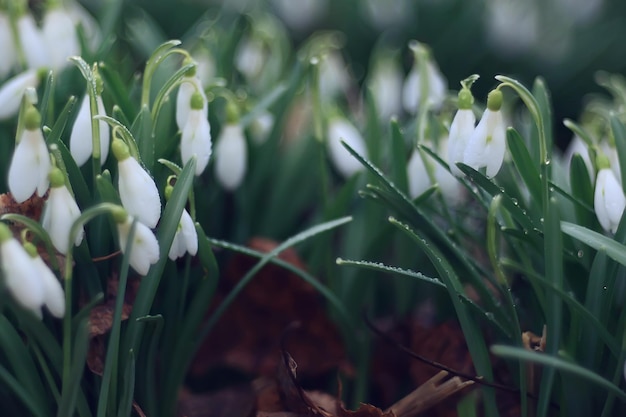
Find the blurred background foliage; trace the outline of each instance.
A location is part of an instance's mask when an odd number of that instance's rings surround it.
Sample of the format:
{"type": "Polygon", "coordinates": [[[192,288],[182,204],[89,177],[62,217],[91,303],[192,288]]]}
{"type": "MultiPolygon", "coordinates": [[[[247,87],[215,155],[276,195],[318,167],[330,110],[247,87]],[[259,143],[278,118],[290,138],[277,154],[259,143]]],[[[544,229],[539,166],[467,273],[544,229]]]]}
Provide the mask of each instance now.
{"type": "MultiPolygon", "coordinates": [[[[411,66],[412,58],[405,48],[409,40],[416,39],[430,46],[434,56],[451,87],[456,89],[458,81],[473,73],[481,74],[484,80],[490,80],[494,74],[507,74],[529,85],[536,76],[544,76],[552,93],[556,120],[578,117],[586,93],[601,91],[594,81],[594,74],[599,70],[621,74],[626,68],[626,50],[622,47],[626,35],[626,4],[619,0],[479,0],[475,1],[451,0],[344,0],[340,1],[314,0],[289,1],[285,0],[205,0],[125,1],[120,12],[121,40],[140,48],[133,36],[142,36],[144,42],[175,38],[184,38],[201,16],[212,20],[222,13],[229,14],[236,23],[239,13],[252,14],[261,10],[273,10],[286,24],[293,46],[297,47],[314,32],[320,30],[337,30],[343,34],[344,52],[351,73],[357,81],[363,82],[375,45],[387,47],[399,54],[406,72],[411,66]],[[141,24],[142,30],[133,27],[141,24]]],[[[568,131],[558,122],[555,126],[559,146],[564,147],[570,138],[568,131]]],[[[476,97],[484,97],[496,82],[481,82],[475,86],[476,97]]],[[[109,2],[85,0],[84,5],[97,15],[109,2]]],[[[150,50],[134,50],[138,65],[150,50]]]]}

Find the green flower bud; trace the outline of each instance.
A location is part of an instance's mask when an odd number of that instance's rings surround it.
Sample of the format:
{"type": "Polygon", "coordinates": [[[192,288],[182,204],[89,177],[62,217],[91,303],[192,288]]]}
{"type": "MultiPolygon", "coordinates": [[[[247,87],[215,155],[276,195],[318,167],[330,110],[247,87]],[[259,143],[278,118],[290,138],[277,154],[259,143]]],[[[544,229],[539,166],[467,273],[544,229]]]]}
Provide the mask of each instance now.
{"type": "Polygon", "coordinates": [[[458,108],[461,109],[471,109],[474,102],[474,98],[469,88],[464,87],[459,91],[458,96],[458,108]]]}
{"type": "Polygon", "coordinates": [[[34,131],[40,128],[41,122],[41,116],[38,110],[33,106],[29,106],[25,112],[24,117],[24,125],[26,130],[34,131]]]}
{"type": "Polygon", "coordinates": [[[115,222],[119,224],[124,223],[128,217],[128,214],[124,208],[120,206],[114,208],[111,213],[115,222]]]}
{"type": "Polygon", "coordinates": [[[229,124],[234,124],[238,123],[239,119],[239,110],[237,105],[231,101],[228,101],[226,108],[226,122],[229,124]]]}
{"type": "Polygon", "coordinates": [[[51,187],[56,188],[60,187],[65,185],[65,179],[63,173],[59,168],[55,167],[54,166],[48,175],[49,177],[51,187]]]}
{"type": "Polygon", "coordinates": [[[503,99],[503,95],[501,91],[497,89],[493,89],[488,95],[487,104],[487,108],[492,111],[499,111],[501,108],[503,99]]]}
{"type": "Polygon", "coordinates": [[[596,156],[596,160],[597,170],[599,171],[602,169],[610,168],[610,161],[608,157],[603,153],[602,152],[598,152],[596,156]]]}
{"type": "Polygon", "coordinates": [[[23,245],[24,248],[27,253],[33,258],[37,257],[38,256],[38,252],[36,246],[30,242],[24,242],[23,245]]]}
{"type": "Polygon", "coordinates": [[[12,238],[13,238],[13,234],[12,233],[8,226],[4,223],[0,222],[0,244],[1,244],[7,241],[12,238]]]}
{"type": "Polygon", "coordinates": [[[204,98],[200,92],[196,91],[192,94],[190,101],[190,106],[192,110],[202,110],[204,106],[204,98]]]}
{"type": "Polygon", "coordinates": [[[111,148],[113,153],[115,157],[118,161],[122,161],[126,159],[130,156],[129,148],[124,141],[118,138],[115,138],[112,143],[111,148]]]}

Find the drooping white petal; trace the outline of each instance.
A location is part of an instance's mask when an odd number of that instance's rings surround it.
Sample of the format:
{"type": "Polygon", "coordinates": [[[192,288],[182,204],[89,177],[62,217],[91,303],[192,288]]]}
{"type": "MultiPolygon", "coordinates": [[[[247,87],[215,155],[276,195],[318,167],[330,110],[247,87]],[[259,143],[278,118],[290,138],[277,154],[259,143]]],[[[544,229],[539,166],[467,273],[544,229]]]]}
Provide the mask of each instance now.
{"type": "Polygon", "coordinates": [[[40,29],[38,28],[32,15],[28,14],[25,14],[17,20],[17,28],[20,44],[25,56],[28,67],[32,69],[37,69],[50,66],[50,61],[49,52],[42,33],[40,29]]]}
{"type": "Polygon", "coordinates": [[[180,221],[171,247],[168,255],[171,261],[183,256],[187,252],[193,256],[197,253],[198,247],[198,239],[196,230],[192,219],[186,209],[182,213],[180,221]]]}
{"type": "MultiPolygon", "coordinates": [[[[83,99],[70,136],[70,151],[74,159],[78,166],[84,165],[92,155],[93,148],[92,131],[92,122],[89,96],[86,94],[83,99]]],[[[104,121],[99,121],[100,146],[101,152],[100,161],[103,166],[108,156],[110,144],[110,126],[104,121]]],[[[97,115],[106,115],[106,113],[101,96],[96,96],[97,115]]]]}
{"type": "MultiPolygon", "coordinates": [[[[155,263],[159,260],[159,244],[154,234],[147,226],[140,222],[137,222],[131,243],[129,263],[136,272],[142,275],[147,275],[151,265],[155,263]]],[[[127,242],[133,220],[133,217],[129,215],[124,223],[117,223],[120,247],[122,253],[128,253],[127,242]]]]}
{"type": "Polygon", "coordinates": [[[327,145],[330,158],[334,166],[344,178],[348,178],[355,173],[364,169],[363,165],[355,158],[351,154],[341,143],[342,139],[345,142],[359,154],[363,156],[367,156],[367,150],[365,142],[359,131],[351,123],[344,119],[340,118],[336,118],[329,123],[328,132],[327,145]]]}
{"type": "Polygon", "coordinates": [[[432,184],[425,164],[422,156],[419,150],[414,149],[407,165],[407,173],[409,189],[409,195],[413,198],[415,198],[427,190],[432,184]]]}
{"type": "Polygon", "coordinates": [[[506,148],[505,136],[506,134],[504,122],[500,111],[493,111],[486,109],[480,121],[469,138],[464,154],[463,162],[468,165],[477,170],[486,166],[486,173],[487,177],[492,177],[496,175],[500,169],[503,162],[506,148]]]}
{"type": "Polygon", "coordinates": [[[347,69],[347,66],[343,57],[339,52],[333,52],[324,57],[320,62],[319,75],[319,90],[321,99],[325,102],[330,101],[336,96],[341,93],[347,91],[350,85],[350,81],[351,77],[347,69]]]}
{"type": "Polygon", "coordinates": [[[224,188],[230,191],[234,190],[239,187],[245,176],[247,164],[247,146],[242,128],[239,124],[227,124],[221,131],[216,145],[215,156],[215,171],[217,179],[224,188]]]}
{"type": "Polygon", "coordinates": [[[123,206],[130,215],[139,218],[137,219],[150,228],[156,227],[161,213],[161,203],[157,187],[153,179],[140,165],[133,157],[130,157],[118,162],[119,184],[119,192],[121,200],[123,206]]]}
{"type": "Polygon", "coordinates": [[[33,258],[33,262],[38,272],[39,282],[44,291],[44,303],[52,315],[58,318],[62,318],[65,313],[65,297],[63,289],[59,281],[55,275],[45,263],[39,255],[33,258]]]}
{"type": "Polygon", "coordinates": [[[376,65],[372,79],[369,84],[376,102],[376,106],[379,116],[382,121],[386,121],[393,115],[397,115],[401,110],[402,83],[403,83],[401,70],[398,64],[392,61],[383,61],[376,65]]]}
{"type": "Polygon", "coordinates": [[[404,109],[409,113],[413,114],[417,112],[418,107],[423,98],[422,95],[427,94],[426,99],[432,109],[436,110],[440,108],[445,98],[447,90],[447,82],[433,61],[426,62],[426,73],[422,74],[418,65],[414,66],[405,80],[402,92],[402,100],[404,109]],[[423,91],[424,84],[428,86],[427,90],[423,91]],[[426,80],[422,79],[426,76],[426,80]]]}
{"type": "Polygon", "coordinates": [[[19,109],[25,90],[29,87],[36,87],[39,83],[39,78],[36,70],[28,70],[13,77],[5,82],[0,88],[0,120],[2,120],[15,116],[19,109]]]}
{"type": "MultiPolygon", "coordinates": [[[[447,170],[440,164],[434,161],[434,178],[447,204],[455,207],[463,198],[463,188],[461,184],[453,174],[447,170]]],[[[449,139],[442,139],[439,144],[439,150],[438,154],[443,155],[448,154],[450,143],[449,139]]]]}
{"type": "Polygon", "coordinates": [[[190,104],[193,93],[197,91],[203,96],[203,106],[202,111],[205,118],[208,118],[208,108],[207,99],[200,79],[196,76],[191,77],[185,77],[183,82],[180,84],[176,100],[176,120],[179,130],[183,130],[188,119],[191,108],[190,104]]]}
{"type": "Polygon", "coordinates": [[[181,143],[181,157],[183,164],[186,164],[193,155],[196,155],[196,160],[195,175],[201,175],[208,163],[212,152],[212,147],[210,127],[208,120],[202,110],[191,110],[189,114],[187,122],[182,130],[181,143]]]}
{"type": "Polygon", "coordinates": [[[15,200],[20,203],[31,197],[36,190],[39,196],[43,196],[47,190],[49,183],[48,176],[51,166],[49,154],[41,129],[29,130],[25,129],[21,139],[17,145],[13,155],[9,169],[8,178],[8,184],[10,192],[15,200]]]}
{"type": "Polygon", "coordinates": [[[9,291],[20,305],[32,311],[39,317],[41,317],[41,307],[45,300],[45,290],[40,281],[39,273],[32,257],[28,254],[17,240],[12,238],[0,244],[0,253],[2,266],[4,274],[5,284],[9,291]]]}
{"type": "Polygon", "coordinates": [[[250,126],[251,135],[253,140],[256,144],[261,144],[265,142],[269,135],[274,125],[274,117],[269,111],[264,111],[258,116],[253,120],[250,126]]]}
{"type": "Polygon", "coordinates": [[[44,16],[42,30],[49,55],[50,61],[50,67],[54,70],[60,70],[69,64],[68,57],[76,55],[80,55],[80,48],[77,33],[74,22],[69,13],[61,7],[57,7],[47,12],[44,16]]]}
{"type": "Polygon", "coordinates": [[[9,17],[4,11],[0,11],[0,51],[2,51],[2,59],[0,59],[0,79],[4,79],[4,77],[10,73],[17,63],[17,54],[15,41],[11,29],[9,17]]]}
{"type": "MultiPolygon", "coordinates": [[[[594,177],[594,168],[590,158],[588,149],[586,144],[580,137],[576,135],[570,142],[565,152],[564,158],[567,163],[567,172],[570,173],[570,165],[572,158],[575,154],[579,154],[582,157],[589,174],[589,178],[593,181],[594,177]]],[[[607,153],[603,148],[603,152],[607,153]]]]}
{"type": "Polygon", "coordinates": [[[463,174],[456,165],[457,162],[462,162],[464,158],[464,154],[468,141],[474,130],[475,126],[475,115],[471,109],[459,109],[455,115],[450,127],[448,147],[448,161],[452,173],[457,176],[462,176],[463,174]]]}
{"type": "Polygon", "coordinates": [[[609,144],[608,140],[605,140],[600,143],[600,148],[604,154],[608,157],[610,165],[611,170],[613,171],[618,182],[621,184],[622,182],[621,170],[619,162],[619,156],[616,147],[609,144]]]}
{"type": "MultiPolygon", "coordinates": [[[[69,248],[70,230],[72,225],[80,215],[80,210],[76,202],[69,191],[65,186],[51,188],[42,216],[42,227],[47,231],[56,250],[63,254],[67,254],[69,248]]],[[[74,243],[77,247],[82,241],[85,230],[81,228],[74,240],[74,243]]]]}
{"type": "Polygon", "coordinates": [[[610,168],[603,168],[598,173],[596,179],[596,183],[594,195],[594,209],[599,222],[605,230],[615,233],[620,221],[626,205],[626,198],[622,189],[613,172],[610,168]]]}
{"type": "Polygon", "coordinates": [[[235,65],[238,71],[244,75],[248,79],[255,79],[261,71],[267,58],[263,48],[263,43],[257,39],[244,38],[239,43],[235,55],[235,65]]]}

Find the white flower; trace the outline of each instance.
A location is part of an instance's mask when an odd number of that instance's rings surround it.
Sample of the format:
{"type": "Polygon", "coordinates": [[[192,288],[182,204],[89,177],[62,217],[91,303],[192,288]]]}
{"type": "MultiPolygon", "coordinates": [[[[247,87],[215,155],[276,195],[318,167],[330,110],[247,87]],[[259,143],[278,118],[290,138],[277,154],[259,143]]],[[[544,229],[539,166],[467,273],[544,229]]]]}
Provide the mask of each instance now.
{"type": "Polygon", "coordinates": [[[74,22],[69,13],[61,7],[57,7],[45,13],[43,20],[42,30],[49,55],[50,60],[49,65],[53,70],[59,70],[68,65],[68,57],[76,55],[80,55],[80,47],[74,22]]]}
{"type": "Polygon", "coordinates": [[[428,172],[427,167],[424,163],[423,157],[418,149],[414,149],[409,159],[407,166],[407,173],[409,189],[409,194],[412,198],[416,198],[428,189],[431,185],[431,181],[428,172]]]}
{"type": "Polygon", "coordinates": [[[274,117],[269,111],[264,111],[253,120],[250,126],[250,130],[253,141],[257,144],[261,144],[266,141],[274,125],[274,117]]]}
{"type": "Polygon", "coordinates": [[[2,51],[2,59],[0,59],[0,79],[2,79],[11,72],[17,63],[17,53],[15,45],[15,40],[11,28],[9,17],[6,12],[0,10],[0,51],[2,51]]]}
{"type": "Polygon", "coordinates": [[[600,169],[597,175],[594,196],[594,208],[597,218],[603,229],[615,233],[620,221],[626,205],[626,198],[622,189],[613,172],[609,167],[600,169]]]}
{"type": "Polygon", "coordinates": [[[15,76],[3,83],[0,89],[0,120],[7,119],[16,115],[19,109],[25,90],[30,87],[37,87],[39,83],[39,78],[36,70],[27,70],[15,76]]]}
{"type": "Polygon", "coordinates": [[[339,94],[348,90],[351,78],[350,78],[345,61],[339,52],[332,52],[325,56],[324,56],[319,65],[319,91],[321,99],[325,102],[330,101],[339,94]]]}
{"type": "Polygon", "coordinates": [[[464,159],[464,154],[469,138],[474,131],[475,125],[475,115],[471,109],[459,109],[455,115],[450,127],[448,153],[448,161],[452,173],[456,176],[463,176],[463,174],[456,165],[457,162],[462,162],[464,159]]]}
{"type": "MultiPolygon", "coordinates": [[[[434,178],[445,200],[448,205],[455,206],[463,200],[463,188],[461,184],[453,174],[436,161],[433,162],[435,166],[434,171],[434,178]]],[[[440,139],[438,155],[444,155],[449,153],[450,139],[440,139]]]]}
{"type": "MultiPolygon", "coordinates": [[[[80,215],[80,210],[75,200],[65,185],[63,175],[58,168],[54,168],[50,175],[52,185],[43,212],[41,222],[43,227],[48,233],[55,248],[62,254],[67,254],[70,246],[70,230],[72,225],[80,215]]],[[[77,234],[73,242],[77,247],[82,242],[84,231],[82,228],[77,234]]]]}
{"type": "Polygon", "coordinates": [[[357,129],[349,122],[342,118],[336,118],[329,122],[327,143],[328,151],[332,162],[335,167],[344,178],[348,178],[355,173],[364,169],[363,165],[355,158],[351,154],[340,142],[343,140],[360,155],[366,157],[367,151],[365,141],[357,129]]]}
{"type": "Polygon", "coordinates": [[[8,183],[9,189],[14,199],[19,203],[28,199],[36,191],[39,196],[43,196],[47,190],[49,185],[48,175],[51,168],[50,156],[40,126],[39,128],[40,116],[36,109],[32,108],[27,111],[25,118],[31,120],[26,120],[26,127],[15,149],[8,172],[8,183]]]}
{"type": "Polygon", "coordinates": [[[26,59],[28,67],[32,69],[37,69],[49,66],[50,62],[48,47],[45,42],[43,34],[37,26],[33,17],[31,14],[24,14],[17,20],[17,30],[21,47],[26,59]]]}
{"type": "Polygon", "coordinates": [[[39,284],[44,290],[44,304],[48,309],[52,315],[58,318],[62,318],[65,313],[65,297],[63,289],[59,281],[56,276],[44,262],[40,256],[37,254],[31,258],[38,273],[39,280],[39,284]]]}
{"type": "Polygon", "coordinates": [[[484,112],[480,121],[469,138],[464,153],[463,162],[476,170],[486,166],[486,173],[487,177],[494,177],[499,171],[503,162],[506,149],[506,130],[502,114],[500,110],[502,98],[502,93],[498,90],[494,90],[489,93],[487,108],[484,112]]]}
{"type": "Polygon", "coordinates": [[[253,80],[257,78],[264,66],[267,56],[262,42],[256,38],[244,38],[239,43],[235,55],[235,65],[238,71],[244,75],[249,80],[253,80]]]}
{"type": "MultiPolygon", "coordinates": [[[[434,62],[428,56],[426,52],[416,52],[416,61],[412,69],[405,80],[402,92],[402,100],[404,108],[408,113],[415,114],[422,100],[426,100],[430,107],[435,110],[440,108],[446,96],[447,88],[447,82],[434,62]],[[422,66],[417,61],[417,59],[427,59],[424,64],[425,74],[421,70],[422,66]],[[423,91],[423,86],[427,86],[427,90],[423,91]],[[422,95],[426,95],[425,99],[422,95]]],[[[418,46],[418,51],[424,51],[423,48],[418,46]]]]}
{"type": "Polygon", "coordinates": [[[208,119],[208,108],[207,99],[202,86],[202,83],[196,74],[184,77],[183,82],[180,84],[176,100],[176,120],[178,128],[182,131],[184,128],[188,119],[191,108],[191,99],[194,92],[200,93],[203,99],[202,111],[205,119],[208,119]]]}
{"type": "Polygon", "coordinates": [[[227,190],[232,191],[239,187],[245,176],[247,164],[247,146],[243,131],[241,127],[238,123],[229,123],[224,126],[218,138],[215,153],[215,174],[220,184],[227,190]]]}
{"type": "Polygon", "coordinates": [[[202,109],[194,109],[192,108],[189,113],[188,118],[182,130],[181,141],[181,158],[184,165],[195,155],[196,159],[195,175],[201,175],[208,163],[212,152],[212,147],[210,127],[207,117],[202,109]]]}
{"type": "Polygon", "coordinates": [[[184,209],[171,247],[169,251],[169,257],[172,261],[182,256],[187,252],[192,256],[196,255],[198,248],[198,238],[194,223],[186,209],[184,209]]]}
{"type": "Polygon", "coordinates": [[[375,101],[378,114],[381,120],[386,121],[393,115],[397,115],[401,111],[402,79],[402,73],[398,64],[390,59],[385,59],[377,63],[374,70],[372,78],[369,83],[375,101]]]}
{"type": "Polygon", "coordinates": [[[155,228],[160,218],[161,210],[161,203],[157,187],[153,179],[140,165],[136,159],[129,155],[129,150],[125,143],[120,139],[114,139],[112,146],[113,152],[118,162],[118,172],[119,178],[118,185],[120,197],[123,206],[130,215],[139,218],[137,219],[150,228],[155,228]]]}
{"type": "Polygon", "coordinates": [[[328,5],[328,0],[300,0],[296,2],[292,0],[273,0],[272,5],[277,11],[279,15],[291,29],[298,31],[305,31],[315,23],[324,13],[328,5]]]}
{"type": "Polygon", "coordinates": [[[46,289],[41,284],[41,280],[39,268],[35,265],[33,258],[27,253],[19,242],[12,237],[8,228],[3,223],[2,227],[2,236],[0,246],[0,254],[3,272],[3,277],[7,288],[17,302],[25,308],[32,311],[39,317],[41,317],[41,307],[44,303],[46,299],[46,289]]]}
{"type": "MultiPolygon", "coordinates": [[[[92,121],[89,96],[86,94],[83,99],[70,136],[70,151],[74,159],[78,166],[84,165],[91,156],[93,152],[92,127],[92,121]]],[[[110,138],[110,127],[105,121],[99,120],[100,146],[100,162],[102,166],[108,157],[110,138]]],[[[101,95],[96,95],[97,111],[97,115],[105,116],[106,113],[101,95]]]]}
{"type": "MultiPolygon", "coordinates": [[[[131,243],[129,264],[136,272],[142,275],[147,275],[151,265],[155,263],[159,260],[159,244],[154,234],[147,226],[140,222],[137,222],[131,243]]],[[[122,253],[126,253],[129,249],[127,243],[133,221],[133,216],[127,215],[125,221],[117,222],[117,226],[120,246],[122,253]]]]}
{"type": "MultiPolygon", "coordinates": [[[[571,161],[574,155],[577,154],[581,156],[584,162],[588,172],[590,180],[593,181],[594,177],[594,168],[589,153],[586,143],[577,135],[570,141],[564,156],[566,162],[567,172],[570,173],[570,167],[571,161]]],[[[602,150],[606,153],[605,149],[602,150]]]]}

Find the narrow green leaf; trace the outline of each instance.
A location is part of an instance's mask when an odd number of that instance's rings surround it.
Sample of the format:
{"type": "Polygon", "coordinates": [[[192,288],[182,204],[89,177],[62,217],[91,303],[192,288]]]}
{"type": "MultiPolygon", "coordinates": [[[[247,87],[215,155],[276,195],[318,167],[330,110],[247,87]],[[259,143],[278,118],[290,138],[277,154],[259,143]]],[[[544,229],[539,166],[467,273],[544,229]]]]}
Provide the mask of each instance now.
{"type": "Polygon", "coordinates": [[[569,129],[577,136],[580,137],[587,146],[589,148],[594,147],[595,143],[590,134],[583,128],[570,119],[564,119],[563,124],[569,129]]]}
{"type": "MultiPolygon", "coordinates": [[[[555,198],[549,199],[545,221],[544,244],[545,273],[546,279],[554,283],[557,288],[562,290],[564,285],[563,266],[563,248],[558,204],[555,198]]],[[[563,319],[562,300],[559,294],[553,293],[546,297],[547,304],[545,313],[547,327],[550,337],[547,338],[546,349],[547,354],[556,355],[560,349],[562,334],[561,328],[563,319]]],[[[555,377],[555,368],[548,368],[542,373],[541,386],[537,411],[539,417],[547,416],[555,377]]]]}
{"type": "Polygon", "coordinates": [[[567,361],[558,357],[521,348],[501,345],[495,345],[491,347],[491,351],[494,355],[506,358],[516,359],[522,361],[537,363],[565,373],[581,377],[607,390],[616,396],[621,402],[626,402],[626,393],[617,386],[599,375],[579,365],[567,361]]]}
{"type": "MultiPolygon", "coordinates": [[[[613,134],[617,151],[618,158],[621,171],[626,173],[626,128],[619,118],[618,114],[614,113],[610,115],[610,121],[611,131],[613,134]]],[[[623,180],[622,188],[626,191],[626,182],[623,180]]]]}
{"type": "Polygon", "coordinates": [[[62,391],[62,395],[57,415],[57,417],[64,417],[73,415],[79,393],[82,389],[82,376],[86,361],[87,352],[89,344],[88,342],[89,326],[88,321],[84,320],[78,327],[75,335],[74,344],[72,351],[72,362],[67,366],[70,366],[68,386],[64,385],[62,391]]]}
{"type": "Polygon", "coordinates": [[[42,404],[32,398],[32,393],[25,389],[9,371],[0,363],[0,380],[5,384],[6,390],[13,393],[27,409],[31,412],[33,416],[40,417],[47,417],[47,415],[42,408],[42,404]]]}
{"type": "Polygon", "coordinates": [[[462,163],[457,163],[458,168],[467,175],[481,188],[494,198],[497,194],[503,196],[502,204],[511,214],[516,221],[521,225],[524,230],[530,234],[538,235],[542,232],[534,223],[523,209],[520,207],[519,202],[514,201],[506,192],[505,190],[497,185],[480,172],[462,163]]]}
{"type": "MultiPolygon", "coordinates": [[[[445,257],[428,239],[418,236],[408,225],[404,224],[393,218],[389,218],[390,223],[406,234],[426,254],[445,284],[449,294],[475,366],[477,373],[489,381],[493,381],[493,374],[488,350],[480,328],[477,323],[473,320],[466,307],[460,300],[459,295],[464,293],[464,288],[454,270],[445,257]]],[[[498,416],[493,389],[484,389],[486,416],[498,416]]]]}
{"type": "Polygon", "coordinates": [[[595,216],[595,212],[593,208],[593,194],[594,190],[588,170],[583,158],[581,155],[575,154],[572,158],[570,164],[570,181],[571,195],[578,204],[574,203],[574,207],[577,224],[588,227],[594,227],[598,224],[595,216]]]}
{"type": "Polygon", "coordinates": [[[576,239],[577,239],[600,252],[606,253],[609,257],[622,265],[626,266],[626,246],[610,238],[585,227],[575,224],[563,221],[561,224],[561,230],[566,234],[576,239]]]}
{"type": "Polygon", "coordinates": [[[524,141],[517,131],[512,128],[508,128],[506,134],[508,149],[510,150],[513,161],[531,196],[532,200],[540,205],[542,200],[541,187],[541,181],[537,164],[533,161],[524,141]]]}
{"type": "Polygon", "coordinates": [[[391,120],[391,176],[400,191],[408,194],[407,158],[407,150],[406,143],[397,119],[395,118],[391,120]]]}
{"type": "Polygon", "coordinates": [[[134,352],[132,349],[128,354],[128,358],[126,362],[127,363],[124,374],[124,383],[127,388],[122,392],[118,412],[118,417],[130,417],[134,395],[135,379],[135,357],[134,352]]]}
{"type": "Polygon", "coordinates": [[[154,136],[152,126],[153,121],[148,107],[144,105],[141,109],[137,117],[134,121],[130,129],[136,141],[137,147],[139,153],[140,159],[149,172],[153,171],[155,149],[154,136]]]}
{"type": "Polygon", "coordinates": [[[112,95],[113,100],[127,119],[134,120],[138,112],[137,106],[132,101],[128,92],[128,88],[121,79],[119,72],[111,68],[107,63],[100,63],[99,65],[100,75],[102,76],[107,93],[112,95]]]}

